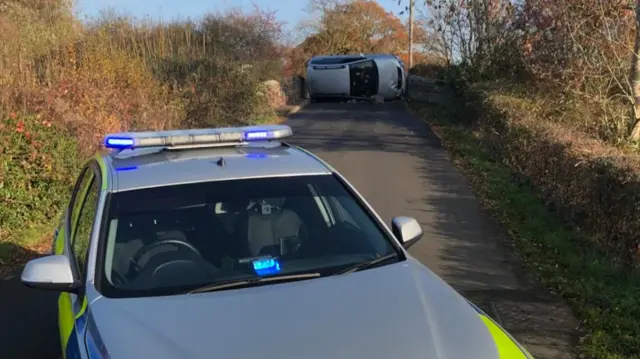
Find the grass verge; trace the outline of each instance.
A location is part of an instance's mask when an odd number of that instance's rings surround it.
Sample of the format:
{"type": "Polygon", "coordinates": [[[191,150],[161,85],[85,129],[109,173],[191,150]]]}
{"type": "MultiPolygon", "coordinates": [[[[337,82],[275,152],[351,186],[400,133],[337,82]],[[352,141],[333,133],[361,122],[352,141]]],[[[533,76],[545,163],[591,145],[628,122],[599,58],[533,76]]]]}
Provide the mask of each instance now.
{"type": "Polygon", "coordinates": [[[458,166],[467,174],[476,193],[485,206],[508,234],[511,246],[527,268],[538,277],[548,289],[563,296],[581,321],[581,338],[577,348],[581,358],[616,359],[640,359],[640,300],[640,275],[626,271],[616,266],[603,254],[596,250],[582,234],[566,226],[545,204],[537,192],[500,162],[491,157],[474,134],[473,129],[450,121],[456,116],[450,111],[456,106],[446,105],[436,106],[411,101],[409,108],[428,122],[433,130],[438,135],[458,166]]]}

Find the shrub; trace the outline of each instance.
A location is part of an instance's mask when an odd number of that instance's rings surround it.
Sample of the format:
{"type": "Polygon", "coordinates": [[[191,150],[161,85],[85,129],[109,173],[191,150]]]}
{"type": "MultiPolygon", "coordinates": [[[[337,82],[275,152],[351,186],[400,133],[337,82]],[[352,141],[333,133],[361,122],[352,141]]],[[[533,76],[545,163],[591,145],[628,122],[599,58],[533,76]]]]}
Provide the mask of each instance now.
{"type": "Polygon", "coordinates": [[[637,234],[640,230],[640,223],[637,219],[637,209],[640,205],[640,156],[612,147],[599,140],[590,138],[579,131],[544,119],[545,108],[540,110],[535,99],[523,98],[475,85],[467,91],[467,103],[476,108],[464,112],[466,118],[470,113],[475,120],[473,124],[479,140],[498,159],[539,190],[543,196],[559,215],[575,227],[588,233],[596,245],[617,263],[629,267],[637,264],[640,245],[637,234]]]}
{"type": "Polygon", "coordinates": [[[77,141],[66,129],[53,125],[50,120],[37,115],[18,115],[12,113],[2,119],[0,127],[0,220],[2,224],[0,232],[0,242],[14,241],[27,243],[41,238],[37,237],[40,233],[35,234],[37,238],[22,238],[27,232],[44,224],[49,224],[51,219],[60,214],[59,210],[68,200],[68,196],[82,161],[78,156],[77,141]]]}
{"type": "Polygon", "coordinates": [[[260,81],[282,75],[281,47],[278,42],[282,29],[272,14],[258,10],[248,14],[235,11],[205,16],[202,22],[175,22],[168,24],[153,24],[117,14],[107,14],[87,24],[82,24],[73,17],[70,3],[65,0],[10,0],[0,3],[0,144],[0,224],[0,242],[12,241],[19,246],[25,229],[34,229],[33,237],[43,237],[43,230],[60,211],[68,195],[69,188],[83,160],[98,147],[105,133],[126,130],[149,130],[243,124],[273,120],[275,116],[260,81]]]}
{"type": "Polygon", "coordinates": [[[562,121],[583,129],[587,135],[617,144],[627,141],[633,126],[632,122],[634,97],[631,90],[631,72],[636,23],[633,6],[628,1],[592,0],[525,0],[521,1],[499,0],[429,0],[426,25],[431,35],[430,48],[446,57],[450,63],[456,62],[466,67],[471,81],[487,81],[504,80],[534,88],[555,98],[549,105],[562,108],[571,102],[573,108],[582,108],[585,115],[569,118],[558,116],[562,121]]]}
{"type": "Polygon", "coordinates": [[[221,125],[248,124],[254,119],[267,117],[274,114],[265,96],[261,95],[261,83],[258,77],[237,63],[213,58],[187,62],[183,61],[166,60],[161,63],[156,71],[159,77],[171,80],[178,92],[183,104],[185,112],[185,121],[181,126],[192,127],[209,127],[221,125]]]}
{"type": "Polygon", "coordinates": [[[435,79],[442,78],[447,68],[443,65],[438,63],[418,63],[408,70],[409,74],[415,75],[421,77],[435,79]]]}

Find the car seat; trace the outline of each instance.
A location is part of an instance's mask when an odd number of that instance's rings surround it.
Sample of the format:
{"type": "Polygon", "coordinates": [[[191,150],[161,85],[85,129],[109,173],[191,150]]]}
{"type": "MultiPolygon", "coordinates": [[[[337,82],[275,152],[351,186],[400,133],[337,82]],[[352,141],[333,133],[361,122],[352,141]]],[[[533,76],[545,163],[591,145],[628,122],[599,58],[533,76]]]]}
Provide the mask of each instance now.
{"type": "Polygon", "coordinates": [[[269,254],[275,256],[286,254],[281,252],[281,241],[285,241],[289,238],[297,238],[301,231],[303,223],[297,213],[289,209],[283,208],[285,202],[285,198],[271,198],[261,200],[250,209],[246,219],[246,238],[249,254],[255,256],[269,254]]]}

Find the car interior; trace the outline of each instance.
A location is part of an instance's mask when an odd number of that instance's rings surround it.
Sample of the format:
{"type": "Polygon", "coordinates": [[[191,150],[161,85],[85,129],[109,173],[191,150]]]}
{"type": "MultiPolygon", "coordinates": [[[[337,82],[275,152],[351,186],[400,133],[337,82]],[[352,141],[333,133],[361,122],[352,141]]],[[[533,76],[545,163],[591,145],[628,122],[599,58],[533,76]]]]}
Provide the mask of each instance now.
{"type": "Polygon", "coordinates": [[[352,64],[349,64],[351,88],[351,96],[358,97],[370,97],[374,95],[378,92],[378,79],[377,68],[374,61],[370,60],[368,61],[363,61],[352,64]]]}
{"type": "Polygon", "coordinates": [[[111,269],[107,268],[107,277],[114,285],[125,288],[152,288],[204,283],[220,278],[253,273],[247,259],[264,256],[279,257],[283,261],[339,255],[377,252],[366,235],[355,223],[334,197],[300,197],[262,198],[238,198],[199,205],[160,211],[135,212],[119,216],[115,233],[111,269]]]}

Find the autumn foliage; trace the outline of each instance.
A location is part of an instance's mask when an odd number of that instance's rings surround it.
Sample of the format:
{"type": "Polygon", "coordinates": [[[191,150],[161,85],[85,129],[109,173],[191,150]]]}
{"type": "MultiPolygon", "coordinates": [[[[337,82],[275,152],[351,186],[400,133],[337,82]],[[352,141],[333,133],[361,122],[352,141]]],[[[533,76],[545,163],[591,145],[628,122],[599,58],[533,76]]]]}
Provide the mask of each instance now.
{"type": "MultiPolygon", "coordinates": [[[[376,0],[354,0],[350,1],[327,1],[311,2],[312,9],[314,9],[313,15],[317,17],[317,21],[305,28],[310,34],[301,44],[291,50],[289,61],[293,71],[304,75],[304,63],[313,56],[320,55],[366,53],[391,53],[408,61],[408,45],[409,38],[406,25],[394,14],[384,9],[376,0]]],[[[421,27],[416,25],[415,40],[418,44],[425,37],[421,27]]],[[[422,55],[419,51],[413,56],[419,60],[422,55]]]]}
{"type": "Polygon", "coordinates": [[[434,38],[431,48],[449,63],[437,74],[447,80],[460,101],[447,107],[453,121],[446,127],[464,138],[463,143],[454,145],[470,154],[469,166],[486,175],[496,175],[479,179],[490,191],[499,208],[501,218],[510,217],[509,232],[520,250],[520,255],[553,291],[563,295],[581,321],[575,356],[582,358],[631,359],[640,358],[640,326],[637,321],[640,305],[638,298],[640,258],[638,209],[640,205],[640,153],[631,135],[636,122],[633,115],[632,68],[636,22],[633,2],[616,0],[427,0],[425,25],[434,38]],[[561,231],[547,230],[542,219],[546,216],[558,220],[561,231]],[[517,184],[510,188],[503,183],[510,180],[517,184]]]}
{"type": "MultiPolygon", "coordinates": [[[[431,13],[426,25],[439,34],[437,46],[454,66],[450,72],[453,85],[464,93],[467,88],[492,83],[490,91],[482,90],[489,99],[502,99],[506,96],[512,100],[492,103],[498,108],[481,110],[482,115],[494,113],[506,104],[522,104],[522,115],[529,121],[509,122],[490,132],[505,135],[518,146],[533,146],[531,138],[548,141],[556,146],[539,144],[550,152],[539,150],[533,152],[520,148],[518,154],[498,153],[516,170],[530,177],[549,199],[564,210],[559,212],[570,222],[590,231],[594,241],[614,258],[628,265],[638,263],[640,243],[636,238],[635,199],[632,204],[606,197],[594,197],[594,190],[601,196],[619,195],[630,201],[634,197],[617,193],[636,193],[635,184],[640,175],[640,156],[629,136],[635,124],[633,116],[633,100],[630,77],[633,54],[635,17],[628,1],[594,0],[525,0],[518,3],[504,0],[434,0],[427,3],[431,13]],[[539,137],[522,138],[522,131],[511,128],[525,125],[539,137]],[[582,162],[568,155],[568,150],[581,152],[582,162]],[[566,171],[566,177],[558,173],[558,168],[572,168],[576,171],[566,171]],[[533,172],[528,172],[534,162],[541,165],[533,172]],[[566,151],[557,152],[558,146],[566,146],[566,151]],[[597,178],[597,183],[587,179],[591,175],[597,178]],[[521,153],[529,153],[532,157],[521,157],[521,153]],[[566,133],[558,135],[558,130],[564,128],[566,133]]],[[[504,145],[501,139],[491,147],[504,145]]]]}
{"type": "Polygon", "coordinates": [[[569,115],[562,120],[577,127],[590,136],[615,143],[628,139],[634,124],[630,111],[633,103],[630,80],[635,18],[628,0],[525,0],[516,2],[505,0],[427,0],[428,17],[424,20],[428,31],[435,34],[432,50],[438,52],[451,63],[462,63],[467,69],[465,75],[473,79],[502,79],[523,83],[540,92],[550,94],[558,101],[555,105],[569,115]]]}
{"type": "Polygon", "coordinates": [[[98,147],[105,133],[126,130],[143,130],[246,124],[272,120],[274,115],[261,81],[282,76],[281,24],[275,20],[274,14],[257,9],[247,13],[231,10],[225,13],[205,15],[199,22],[185,21],[157,24],[117,14],[107,14],[84,25],[72,15],[71,4],[65,0],[13,0],[0,2],[0,265],[4,256],[2,245],[9,243],[24,247],[48,238],[54,220],[67,199],[69,189],[84,159],[98,147]]]}

